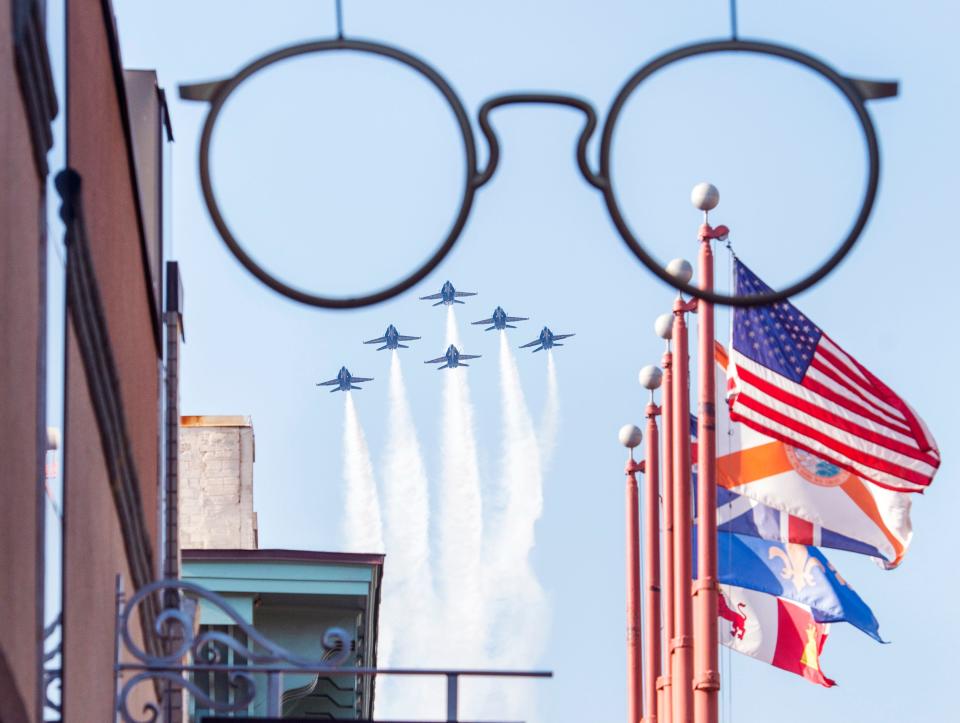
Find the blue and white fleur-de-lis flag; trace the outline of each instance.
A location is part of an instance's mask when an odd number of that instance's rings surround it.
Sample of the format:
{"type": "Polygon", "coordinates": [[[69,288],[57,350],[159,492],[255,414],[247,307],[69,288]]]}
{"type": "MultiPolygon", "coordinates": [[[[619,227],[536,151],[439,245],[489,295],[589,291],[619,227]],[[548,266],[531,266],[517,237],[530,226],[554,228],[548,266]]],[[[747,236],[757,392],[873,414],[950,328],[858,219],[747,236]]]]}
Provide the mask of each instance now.
{"type": "Polygon", "coordinates": [[[718,532],[717,558],[719,582],[753,590],[788,599],[809,606],[817,623],[848,622],[878,641],[883,642],[879,634],[879,624],[870,608],[839,574],[819,549],[812,546],[768,540],[734,533],[718,532]]]}

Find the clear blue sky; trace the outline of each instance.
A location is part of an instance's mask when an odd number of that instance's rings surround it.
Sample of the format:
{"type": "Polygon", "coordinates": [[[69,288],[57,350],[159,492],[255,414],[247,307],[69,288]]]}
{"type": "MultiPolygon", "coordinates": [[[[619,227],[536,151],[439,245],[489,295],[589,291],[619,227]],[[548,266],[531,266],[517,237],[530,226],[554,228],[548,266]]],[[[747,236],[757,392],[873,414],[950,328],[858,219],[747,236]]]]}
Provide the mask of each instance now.
{"type": "MultiPolygon", "coordinates": [[[[357,374],[379,377],[356,400],[377,463],[384,449],[387,357],[359,344],[391,324],[425,338],[406,358],[407,381],[431,476],[438,478],[440,380],[419,362],[441,351],[443,314],[415,300],[447,279],[476,292],[460,320],[481,319],[497,305],[534,320],[513,335],[517,344],[533,337],[542,324],[578,334],[557,356],[564,414],[535,551],[535,566],[551,598],[554,626],[542,666],[556,671],[556,680],[541,684],[545,721],[623,719],[624,681],[622,450],[615,437],[621,423],[640,420],[644,398],[636,381],[637,368],[661,358],[651,325],[673,296],[624,250],[595,191],[582,181],[571,159],[581,118],[561,109],[508,109],[495,116],[504,151],[496,178],[481,191],[461,242],[442,267],[414,291],[382,306],[349,313],[322,312],[288,302],[262,287],[226,253],[201,203],[195,157],[205,106],[178,101],[176,84],[225,77],[268,48],[333,34],[333,0],[115,2],[125,64],[157,69],[170,100],[174,126],[173,257],[181,261],[186,293],[183,408],[186,414],[252,414],[257,438],[256,501],[263,547],[336,549],[342,513],[341,440],[342,402],[312,386],[345,364],[357,374]]],[[[890,645],[881,646],[851,628],[836,625],[822,662],[839,687],[828,691],[748,659],[724,656],[724,721],[946,721],[954,709],[957,585],[952,552],[957,504],[955,391],[946,374],[959,347],[948,315],[955,304],[946,270],[959,262],[955,234],[958,99],[949,89],[956,66],[957,9],[949,2],[816,2],[740,2],[740,34],[804,48],[851,75],[901,80],[901,97],[870,106],[883,144],[884,173],[876,211],[858,250],[830,279],[797,300],[802,309],[916,407],[938,438],[945,462],[930,492],[914,504],[914,544],[901,569],[884,573],[867,560],[835,553],[829,556],[875,611],[890,645]]],[[[302,61],[261,75],[228,106],[215,147],[214,172],[228,218],[256,256],[294,283],[334,293],[377,288],[409,269],[433,247],[451,217],[464,169],[454,125],[438,99],[416,78],[385,62],[341,57],[302,61]]],[[[848,108],[819,80],[778,62],[727,57],[671,69],[636,97],[624,115],[614,165],[630,221],[662,258],[695,255],[698,218],[686,199],[694,182],[710,179],[723,194],[715,220],[730,225],[739,254],[773,285],[796,278],[831,249],[853,218],[864,179],[862,144],[848,108]]],[[[434,64],[456,88],[471,114],[492,94],[539,88],[579,94],[604,112],[626,76],[652,56],[681,43],[727,34],[726,1],[654,2],[346,0],[346,33],[402,46],[434,64]]],[[[471,370],[483,472],[497,471],[500,434],[494,337],[467,330],[466,349],[488,355],[471,370]]],[[[521,357],[523,384],[536,416],[543,402],[544,358],[521,357]]]]}

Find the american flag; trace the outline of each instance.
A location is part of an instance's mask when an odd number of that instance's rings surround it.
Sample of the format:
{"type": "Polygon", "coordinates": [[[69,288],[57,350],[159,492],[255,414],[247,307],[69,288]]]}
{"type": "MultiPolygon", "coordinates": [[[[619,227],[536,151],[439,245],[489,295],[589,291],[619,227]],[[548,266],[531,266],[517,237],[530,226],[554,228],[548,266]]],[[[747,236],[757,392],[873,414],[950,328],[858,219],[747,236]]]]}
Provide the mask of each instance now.
{"type": "MultiPolygon", "coordinates": [[[[909,405],[838,345],[789,302],[781,301],[768,306],[739,308],[734,311],[730,373],[734,381],[730,404],[731,418],[769,436],[812,453],[882,487],[897,491],[922,491],[931,481],[940,463],[940,455],[933,437],[909,405]]],[[[737,295],[755,294],[772,290],[738,259],[735,263],[735,284],[737,295]]]]}

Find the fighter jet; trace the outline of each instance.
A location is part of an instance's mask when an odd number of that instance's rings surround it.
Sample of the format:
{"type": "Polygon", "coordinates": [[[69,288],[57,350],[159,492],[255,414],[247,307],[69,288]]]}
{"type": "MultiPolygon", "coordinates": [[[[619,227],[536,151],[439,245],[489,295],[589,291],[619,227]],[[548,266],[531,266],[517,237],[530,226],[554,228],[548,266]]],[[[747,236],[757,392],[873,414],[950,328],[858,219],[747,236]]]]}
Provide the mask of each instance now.
{"type": "Polygon", "coordinates": [[[443,284],[440,292],[436,294],[420,297],[421,300],[440,300],[432,306],[444,305],[461,304],[466,302],[459,301],[457,297],[463,297],[476,295],[476,292],[464,292],[456,291],[451,282],[447,281],[443,284]]]}
{"type": "Polygon", "coordinates": [[[563,346],[558,340],[569,338],[576,334],[565,334],[555,335],[548,327],[544,327],[537,339],[527,344],[522,345],[520,348],[527,348],[535,346],[534,352],[546,349],[548,350],[556,346],[563,346]]]}
{"type": "Polygon", "coordinates": [[[317,384],[317,386],[331,386],[336,385],[336,388],[330,390],[331,393],[339,391],[360,390],[361,388],[353,384],[357,383],[373,381],[373,378],[364,378],[352,376],[348,369],[344,366],[339,371],[336,378],[323,382],[317,384]]]}
{"type": "Polygon", "coordinates": [[[528,317],[514,317],[508,316],[502,307],[498,306],[494,311],[491,318],[484,320],[472,322],[473,325],[484,325],[493,324],[484,331],[495,330],[493,329],[502,330],[508,328],[517,328],[509,323],[528,320],[528,317]]]}
{"type": "Polygon", "coordinates": [[[390,324],[387,328],[384,336],[363,342],[365,344],[385,344],[377,349],[377,351],[388,349],[394,350],[400,348],[410,348],[399,342],[407,341],[418,340],[422,337],[416,336],[408,336],[400,335],[394,325],[390,324]]]}
{"type": "Polygon", "coordinates": [[[455,346],[451,344],[446,352],[444,356],[431,360],[425,361],[426,364],[432,364],[446,362],[437,369],[441,369],[454,368],[460,366],[468,367],[469,365],[461,362],[461,360],[480,358],[480,355],[470,355],[462,354],[455,346]]]}

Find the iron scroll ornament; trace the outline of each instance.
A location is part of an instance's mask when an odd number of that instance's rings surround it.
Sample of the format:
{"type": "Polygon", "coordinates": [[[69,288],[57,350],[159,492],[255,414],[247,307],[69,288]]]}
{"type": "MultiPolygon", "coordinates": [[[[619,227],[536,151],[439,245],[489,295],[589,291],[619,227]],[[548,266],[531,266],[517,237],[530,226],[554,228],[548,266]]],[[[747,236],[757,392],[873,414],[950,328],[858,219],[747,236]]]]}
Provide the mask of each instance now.
{"type": "Polygon", "coordinates": [[[258,678],[266,677],[264,708],[269,721],[281,719],[285,698],[293,691],[284,689],[283,675],[340,676],[411,676],[443,677],[446,681],[447,721],[458,721],[459,681],[463,678],[545,679],[554,677],[551,671],[429,668],[388,668],[364,667],[353,660],[355,640],[345,629],[328,627],[319,640],[324,652],[320,659],[305,658],[268,639],[249,622],[221,595],[186,580],[167,578],[144,585],[125,603],[122,588],[122,579],[118,574],[115,640],[115,711],[124,723],[157,723],[161,716],[161,704],[149,700],[138,717],[131,708],[136,698],[132,694],[137,687],[148,683],[165,684],[188,695],[201,708],[224,714],[246,714],[258,698],[258,678]],[[140,630],[162,651],[155,654],[137,642],[130,626],[138,627],[138,609],[150,600],[169,604],[154,620],[150,630],[140,630]],[[215,609],[244,635],[238,636],[213,629],[195,629],[196,603],[215,609]],[[225,689],[204,687],[195,677],[212,673],[224,675],[233,694],[224,697],[225,689]],[[228,650],[239,656],[229,660],[228,650]]]}
{"type": "Polygon", "coordinates": [[[813,286],[833,270],[856,245],[871,214],[879,182],[880,154],[875,128],[865,104],[870,100],[897,96],[898,83],[847,78],[812,55],[783,45],[738,39],[711,41],[683,46],[658,56],[639,69],[626,81],[610,107],[600,140],[598,173],[593,171],[586,151],[598,121],[596,111],[588,101],[571,95],[530,93],[506,94],[489,99],[480,108],[477,120],[489,147],[489,158],[482,172],[477,166],[477,150],[471,123],[464,105],[450,83],[432,66],[408,52],[386,44],[340,37],[288,46],[255,59],[231,78],[179,87],[182,99],[210,103],[200,138],[199,169],[203,198],[219,235],[242,265],[263,283],[284,296],[311,306],[335,309],[360,308],[394,298],[421,281],[441,263],[459,239],[467,222],[476,191],[493,178],[500,158],[500,144],[490,118],[492,111],[505,106],[522,104],[557,105],[581,111],[586,119],[577,143],[576,159],[583,178],[602,193],[612,222],[629,250],[653,273],[681,292],[717,304],[739,307],[763,305],[781,301],[813,286]],[[271,65],[298,56],[332,51],[357,52],[387,58],[411,69],[432,84],[449,105],[462,138],[465,157],[465,175],[459,211],[441,244],[421,266],[393,285],[369,294],[350,297],[333,297],[311,293],[289,285],[268,272],[248,254],[232,232],[221,211],[212,184],[209,159],[212,136],[220,114],[228,98],[247,79],[271,65]],[[850,104],[859,122],[868,155],[867,183],[859,212],[844,240],[820,266],[799,281],[779,291],[746,296],[729,295],[701,289],[672,277],[645,248],[623,217],[611,173],[611,155],[616,125],[628,99],[646,79],[672,64],[692,57],[725,52],[747,53],[785,59],[813,71],[835,87],[850,104]]]}
{"type": "Polygon", "coordinates": [[[293,653],[270,640],[243,618],[223,596],[194,583],[180,579],[161,579],[142,586],[125,604],[118,599],[115,673],[131,675],[116,693],[116,711],[123,723],[155,723],[160,717],[160,705],[149,701],[144,707],[141,719],[130,710],[131,692],[145,682],[165,682],[190,694],[202,707],[219,712],[241,712],[254,702],[258,690],[254,674],[270,668],[294,671],[300,669],[342,672],[352,653],[352,637],[345,629],[330,626],[323,634],[319,642],[324,651],[323,660],[315,661],[293,653]],[[151,633],[153,639],[170,641],[168,647],[159,654],[153,654],[135,640],[131,627],[135,623],[138,610],[146,601],[164,599],[179,600],[181,595],[189,596],[198,603],[203,601],[231,620],[230,624],[243,632],[248,642],[243,643],[231,634],[212,630],[195,630],[193,617],[177,605],[166,608],[156,616],[151,633]],[[218,700],[194,681],[190,673],[226,671],[234,700],[218,700]],[[224,655],[228,649],[243,656],[245,664],[227,667],[224,655]],[[187,658],[194,660],[192,664],[183,662],[187,658]]]}

